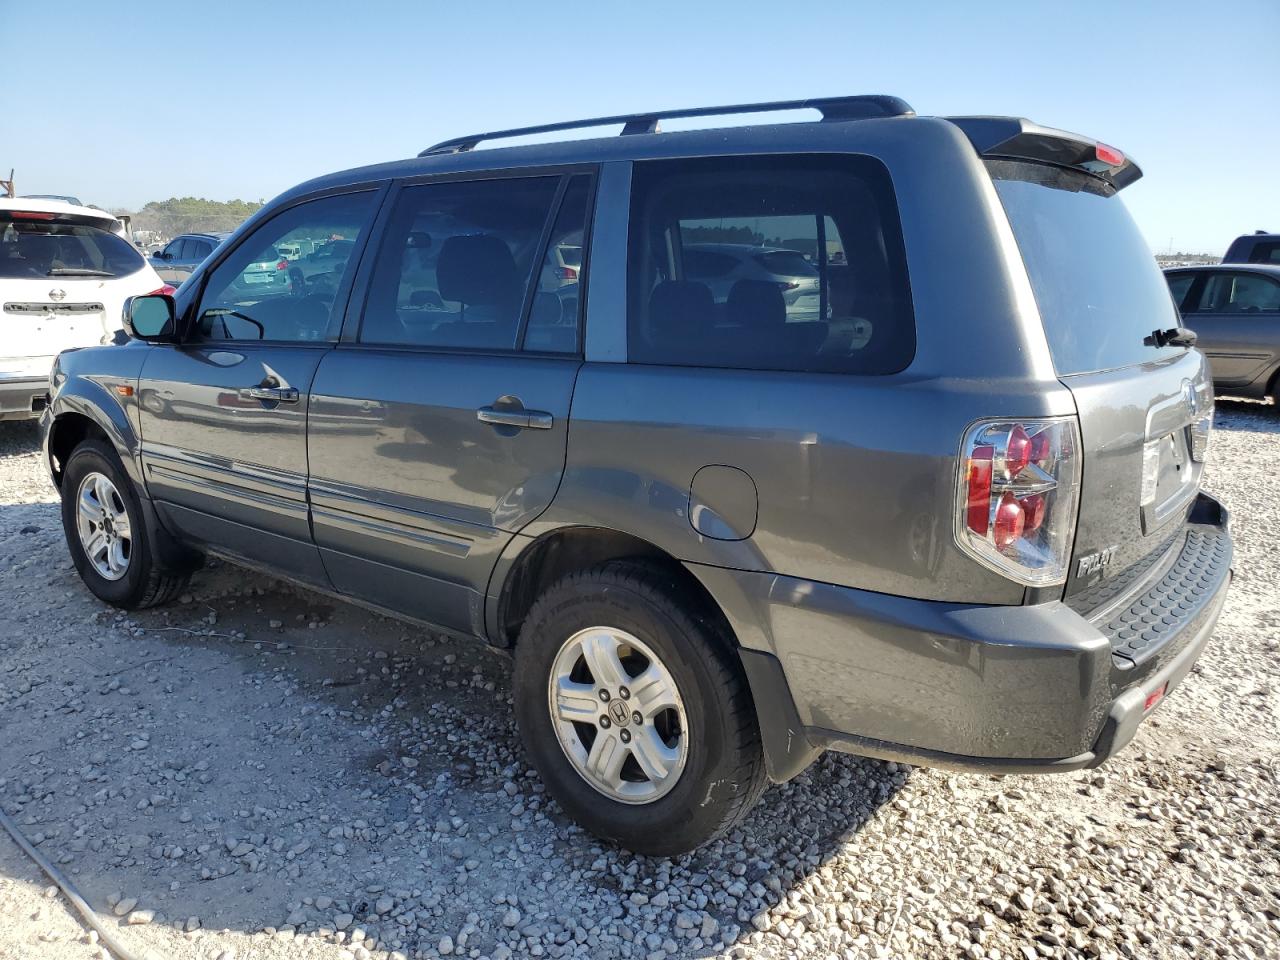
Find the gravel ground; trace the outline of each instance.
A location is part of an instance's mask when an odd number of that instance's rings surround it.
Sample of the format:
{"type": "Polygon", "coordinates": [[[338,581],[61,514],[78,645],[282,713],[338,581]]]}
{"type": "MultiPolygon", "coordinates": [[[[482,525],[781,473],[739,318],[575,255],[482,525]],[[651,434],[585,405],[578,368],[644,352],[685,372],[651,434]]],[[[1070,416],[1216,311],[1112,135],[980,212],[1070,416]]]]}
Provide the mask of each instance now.
{"type": "MultiPolygon", "coordinates": [[[[450,641],[225,565],[203,571],[174,606],[127,617],[92,600],[71,568],[31,424],[0,424],[0,804],[136,949],[176,960],[405,957],[971,957],[1280,957],[1280,640],[1280,496],[1280,415],[1268,405],[1221,402],[1208,485],[1234,509],[1237,578],[1214,643],[1190,677],[1119,758],[1100,770],[1046,778],[955,775],[830,754],[789,785],[772,788],[738,832],[678,861],[648,860],[603,847],[567,822],[527,766],[512,726],[507,660],[474,644],[450,641]]],[[[68,960],[105,955],[67,903],[0,830],[0,957],[68,960]]]]}

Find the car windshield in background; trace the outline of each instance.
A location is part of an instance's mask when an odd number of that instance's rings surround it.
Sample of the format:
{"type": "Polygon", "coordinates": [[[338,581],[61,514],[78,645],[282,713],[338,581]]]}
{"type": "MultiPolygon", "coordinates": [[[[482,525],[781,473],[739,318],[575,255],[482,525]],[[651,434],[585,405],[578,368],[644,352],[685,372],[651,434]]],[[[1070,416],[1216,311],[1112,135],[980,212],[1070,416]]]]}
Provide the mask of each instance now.
{"type": "Polygon", "coordinates": [[[1031,282],[1057,373],[1066,375],[1112,369],[1183,353],[1185,348],[1175,346],[1155,347],[1149,342],[1153,332],[1179,326],[1180,322],[1166,283],[1136,224],[1112,189],[1093,176],[1033,163],[994,161],[988,165],[1014,233],[1031,282]]]}
{"type": "Polygon", "coordinates": [[[7,212],[0,212],[0,279],[66,277],[87,277],[114,278],[134,273],[144,266],[143,257],[129,242],[105,229],[86,224],[18,218],[7,212]]]}

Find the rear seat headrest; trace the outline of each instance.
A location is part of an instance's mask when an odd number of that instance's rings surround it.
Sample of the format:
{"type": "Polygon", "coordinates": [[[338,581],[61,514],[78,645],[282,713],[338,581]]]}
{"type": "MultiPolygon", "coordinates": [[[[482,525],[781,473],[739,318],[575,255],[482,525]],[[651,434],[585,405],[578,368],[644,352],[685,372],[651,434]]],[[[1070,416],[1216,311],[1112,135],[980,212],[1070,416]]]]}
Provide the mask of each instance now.
{"type": "Polygon", "coordinates": [[[658,284],[650,294],[648,314],[650,334],[660,337],[698,334],[715,324],[715,302],[710,288],[701,282],[668,280],[658,284]]]}
{"type": "Polygon", "coordinates": [[[732,323],[756,330],[761,330],[784,326],[787,318],[785,301],[781,290],[776,283],[761,280],[741,279],[735,282],[730,289],[726,303],[726,318],[732,323]]]}

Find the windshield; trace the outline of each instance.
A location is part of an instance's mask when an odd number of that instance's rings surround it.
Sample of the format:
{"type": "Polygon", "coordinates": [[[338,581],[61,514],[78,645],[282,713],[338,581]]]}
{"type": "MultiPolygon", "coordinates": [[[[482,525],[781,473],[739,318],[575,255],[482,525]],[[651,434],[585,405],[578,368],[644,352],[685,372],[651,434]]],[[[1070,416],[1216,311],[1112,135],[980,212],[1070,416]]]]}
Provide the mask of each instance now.
{"type": "Polygon", "coordinates": [[[1045,165],[1021,162],[994,161],[988,165],[1028,272],[1058,375],[1065,375],[1110,369],[1181,354],[1184,347],[1149,345],[1153,331],[1174,328],[1181,324],[1164,278],[1137,227],[1113,189],[1094,177],[1045,165]]]}
{"type": "Polygon", "coordinates": [[[57,222],[53,220],[15,218],[7,212],[0,212],[0,278],[94,277],[111,278],[132,274],[144,266],[143,257],[128,241],[102,228],[82,223],[57,222]]]}

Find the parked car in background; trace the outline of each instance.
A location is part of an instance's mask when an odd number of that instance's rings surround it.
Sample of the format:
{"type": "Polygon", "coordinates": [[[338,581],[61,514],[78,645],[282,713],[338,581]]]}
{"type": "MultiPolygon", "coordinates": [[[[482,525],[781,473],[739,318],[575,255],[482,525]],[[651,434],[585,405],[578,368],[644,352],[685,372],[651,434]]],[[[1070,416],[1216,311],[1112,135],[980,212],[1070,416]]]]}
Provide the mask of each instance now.
{"type": "Polygon", "coordinates": [[[1270,397],[1280,405],[1280,264],[1222,263],[1165,270],[1166,279],[1187,327],[1195,331],[1198,347],[1209,359],[1215,391],[1253,398],[1270,397]]]}
{"type": "Polygon", "coordinates": [[[1160,271],[1118,194],[1142,174],[1122,153],[1088,138],[1009,117],[920,117],[896,97],[868,96],[658,113],[551,127],[623,124],[629,135],[473,151],[482,140],[550,132],[544,127],[456,138],[410,159],[324,176],[292,189],[258,212],[173,295],[135,298],[127,318],[133,343],[63,354],[41,430],[71,558],[89,591],[128,610],[176,598],[203,554],[215,554],[389,612],[514,650],[513,709],[530,760],[563,810],[598,835],[645,854],[678,855],[734,827],[768,783],[795,777],[825,749],[978,772],[1046,773],[1095,767],[1123,748],[1204,651],[1229,588],[1232,549],[1226,509],[1200,489],[1213,406],[1206,361],[1187,341],[1160,271]],[[349,245],[326,285],[246,291],[243,277],[265,250],[323,233],[349,245]],[[824,121],[659,133],[660,118],[816,108],[824,121]],[[578,280],[584,296],[539,290],[541,272],[572,237],[590,237],[578,280]],[[701,260],[706,236],[776,238],[788,248],[733,246],[722,296],[701,260]],[[783,283],[828,292],[830,316],[793,316],[783,283]],[[845,254],[805,262],[800,248],[845,254]]]}
{"type": "Polygon", "coordinates": [[[742,280],[771,284],[781,292],[788,321],[816,321],[820,320],[821,298],[818,269],[800,252],[788,249],[749,244],[685,242],[684,247],[684,269],[688,277],[707,286],[717,304],[727,304],[737,283],[742,280]]]}
{"type": "Polygon", "coordinates": [[[1233,241],[1223,259],[1222,263],[1249,263],[1280,264],[1280,235],[1259,230],[1255,234],[1242,236],[1233,241]]]}
{"type": "Polygon", "coordinates": [[[73,196],[65,195],[26,195],[20,199],[35,199],[54,200],[64,202],[76,206],[84,206],[81,200],[73,196]]]}
{"type": "Polygon", "coordinates": [[[61,350],[108,343],[120,332],[124,300],[135,295],[172,291],[122,235],[120,222],[108,213],[55,200],[13,198],[0,200],[0,302],[3,312],[0,333],[0,421],[39,416],[49,389],[49,374],[55,357],[61,350]]]}
{"type": "Polygon", "coordinates": [[[161,278],[168,282],[178,285],[185,281],[196,267],[208,257],[220,243],[228,237],[229,233],[192,233],[180,235],[172,240],[163,249],[151,255],[150,262],[161,278]]]}

